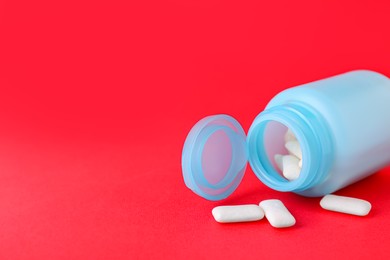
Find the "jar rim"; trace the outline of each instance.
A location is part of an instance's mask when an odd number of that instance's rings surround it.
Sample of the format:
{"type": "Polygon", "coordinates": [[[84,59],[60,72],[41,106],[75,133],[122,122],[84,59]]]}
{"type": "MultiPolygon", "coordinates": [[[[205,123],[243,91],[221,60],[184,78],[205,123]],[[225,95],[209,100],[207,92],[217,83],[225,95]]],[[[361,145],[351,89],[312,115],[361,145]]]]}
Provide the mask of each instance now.
{"type": "Polygon", "coordinates": [[[272,188],[279,191],[289,191],[298,192],[306,190],[318,184],[324,180],[328,173],[332,163],[333,153],[333,142],[327,130],[326,124],[323,118],[313,109],[303,104],[290,102],[285,104],[279,105],[265,110],[257,116],[249,130],[248,136],[249,162],[255,174],[263,183],[272,188]],[[302,155],[304,159],[300,175],[297,179],[290,181],[281,176],[272,165],[267,155],[263,139],[268,123],[273,121],[280,123],[293,131],[301,145],[302,155]]]}

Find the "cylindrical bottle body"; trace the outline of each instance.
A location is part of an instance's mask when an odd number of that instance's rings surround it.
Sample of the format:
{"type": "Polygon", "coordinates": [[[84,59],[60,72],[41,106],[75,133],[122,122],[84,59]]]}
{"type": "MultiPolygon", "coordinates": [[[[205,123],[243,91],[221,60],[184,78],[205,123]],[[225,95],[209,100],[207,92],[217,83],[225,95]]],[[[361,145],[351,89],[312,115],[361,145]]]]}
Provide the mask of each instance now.
{"type": "Polygon", "coordinates": [[[324,131],[329,135],[332,143],[333,155],[326,176],[317,185],[296,193],[306,196],[320,196],[333,192],[374,173],[390,163],[390,80],[381,74],[370,71],[360,70],[350,72],[288,89],[278,94],[270,101],[265,110],[266,111],[274,107],[292,103],[298,103],[303,104],[315,110],[325,123],[324,131]]]}

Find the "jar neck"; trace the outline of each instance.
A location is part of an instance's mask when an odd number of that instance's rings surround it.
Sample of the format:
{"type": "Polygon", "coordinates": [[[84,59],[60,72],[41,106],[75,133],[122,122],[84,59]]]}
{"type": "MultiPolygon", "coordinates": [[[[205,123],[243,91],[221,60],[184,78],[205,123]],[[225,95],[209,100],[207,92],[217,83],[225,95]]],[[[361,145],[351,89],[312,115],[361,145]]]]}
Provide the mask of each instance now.
{"type": "Polygon", "coordinates": [[[302,103],[294,102],[284,103],[267,109],[258,115],[251,126],[248,134],[249,162],[256,176],[266,185],[276,190],[299,192],[309,189],[322,182],[328,174],[333,161],[333,143],[329,128],[322,116],[314,109],[302,103]],[[302,152],[303,164],[299,178],[292,181],[287,180],[276,171],[267,155],[264,139],[267,124],[273,121],[280,123],[292,130],[300,144],[302,152]]]}

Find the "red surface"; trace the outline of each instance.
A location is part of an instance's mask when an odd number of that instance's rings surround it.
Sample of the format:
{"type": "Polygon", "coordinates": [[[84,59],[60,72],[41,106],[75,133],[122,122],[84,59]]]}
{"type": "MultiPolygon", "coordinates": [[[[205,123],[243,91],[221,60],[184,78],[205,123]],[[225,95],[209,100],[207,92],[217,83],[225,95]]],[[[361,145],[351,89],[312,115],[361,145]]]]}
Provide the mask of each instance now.
{"type": "Polygon", "coordinates": [[[182,145],[189,130],[196,121],[207,115],[219,113],[231,114],[241,122],[246,130],[254,118],[275,94],[286,88],[358,68],[372,69],[390,75],[389,1],[224,1],[220,0],[116,1],[0,1],[0,8],[0,259],[190,259],[297,258],[390,259],[390,168],[384,169],[373,176],[337,193],[362,198],[372,202],[373,209],[369,216],[363,218],[322,211],[318,199],[308,199],[292,194],[273,191],[266,187],[248,170],[240,188],[224,201],[210,202],[202,199],[186,188],[181,176],[180,160],[182,145]],[[256,223],[223,225],[216,223],[211,216],[211,209],[217,205],[255,203],[268,198],[281,198],[297,219],[296,227],[282,230],[273,229],[265,220],[256,223]]]}

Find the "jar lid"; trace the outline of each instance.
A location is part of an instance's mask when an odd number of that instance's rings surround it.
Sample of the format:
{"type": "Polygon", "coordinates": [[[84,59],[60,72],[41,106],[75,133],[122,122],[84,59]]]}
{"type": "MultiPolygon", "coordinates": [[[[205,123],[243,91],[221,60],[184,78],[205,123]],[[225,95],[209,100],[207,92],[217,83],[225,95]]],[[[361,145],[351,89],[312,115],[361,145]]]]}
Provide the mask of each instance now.
{"type": "Polygon", "coordinates": [[[187,137],[182,152],[182,168],[183,176],[186,186],[203,198],[214,201],[223,199],[227,197],[237,188],[243,177],[246,169],[248,156],[245,132],[237,120],[230,116],[226,115],[215,115],[204,118],[194,125],[187,137]]]}

